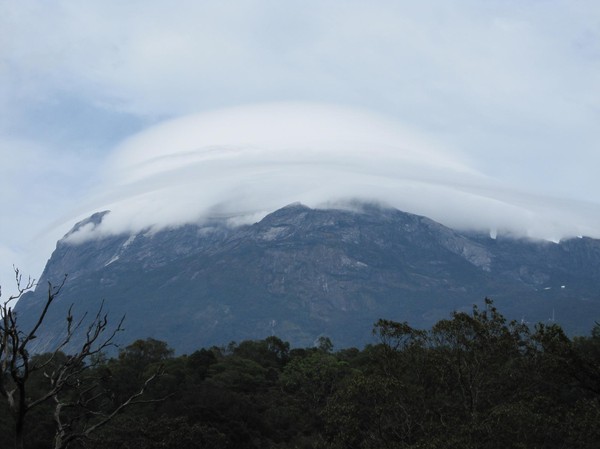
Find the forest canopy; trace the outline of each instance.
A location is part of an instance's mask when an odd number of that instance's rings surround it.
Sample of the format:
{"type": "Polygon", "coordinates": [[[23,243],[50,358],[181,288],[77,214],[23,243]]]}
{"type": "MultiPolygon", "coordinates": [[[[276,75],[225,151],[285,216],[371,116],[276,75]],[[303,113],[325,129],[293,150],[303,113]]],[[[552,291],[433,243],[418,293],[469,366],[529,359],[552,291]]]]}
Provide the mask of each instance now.
{"type": "MultiPolygon", "coordinates": [[[[115,358],[95,358],[95,365],[81,375],[98,383],[111,399],[99,405],[109,410],[136,392],[140,383],[159,368],[165,372],[148,387],[142,403],[125,410],[84,441],[73,441],[68,447],[147,449],[168,448],[471,448],[595,448],[600,440],[600,326],[596,326],[588,337],[568,338],[557,323],[539,324],[532,328],[514,321],[508,322],[488,299],[482,307],[474,307],[471,313],[458,312],[427,330],[415,329],[404,323],[380,319],[373,328],[374,342],[362,349],[347,348],[334,351],[333,343],[324,336],[314,348],[293,348],[275,336],[218,347],[202,348],[190,354],[176,356],[165,342],[151,339],[139,340],[122,349],[115,358]]],[[[55,430],[52,419],[52,403],[39,406],[27,423],[25,448],[51,448],[55,430]]],[[[5,403],[0,412],[0,447],[11,447],[14,424],[5,403]]],[[[40,375],[33,383],[43,389],[44,378],[40,375]]]]}
{"type": "MultiPolygon", "coordinates": [[[[202,348],[190,354],[175,356],[166,343],[151,339],[139,340],[122,349],[115,358],[97,358],[93,367],[81,374],[96,380],[111,399],[99,405],[109,410],[136,392],[142,382],[159,368],[165,372],[148,387],[142,403],[126,409],[84,441],[73,441],[68,447],[147,449],[170,448],[443,448],[596,448],[600,439],[600,325],[587,337],[568,338],[557,323],[541,323],[532,328],[514,321],[508,322],[489,299],[470,313],[457,312],[426,330],[415,329],[407,324],[382,319],[373,326],[374,343],[362,348],[335,349],[330,339],[322,338],[314,348],[293,348],[275,336],[218,347],[202,348]]],[[[50,402],[38,408],[27,422],[25,448],[49,448],[55,432],[50,402]]],[[[0,447],[12,446],[14,424],[4,402],[0,411],[0,447]]],[[[44,379],[41,373],[32,384],[43,388],[44,379]]]]}

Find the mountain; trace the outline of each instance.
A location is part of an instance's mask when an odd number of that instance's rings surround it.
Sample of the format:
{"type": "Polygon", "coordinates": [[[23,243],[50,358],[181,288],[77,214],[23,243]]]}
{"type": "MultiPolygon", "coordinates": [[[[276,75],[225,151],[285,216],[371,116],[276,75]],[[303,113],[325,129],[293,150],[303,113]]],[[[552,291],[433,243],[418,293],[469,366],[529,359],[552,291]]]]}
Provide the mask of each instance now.
{"type": "Polygon", "coordinates": [[[65,327],[68,307],[73,304],[74,315],[95,314],[102,302],[113,324],[126,314],[125,330],[119,337],[123,343],[147,337],[165,340],[179,352],[189,352],[201,347],[275,335],[296,345],[310,345],[320,336],[329,336],[338,348],[372,342],[371,328],[378,318],[406,321],[416,327],[428,327],[454,310],[470,310],[473,303],[481,303],[485,296],[491,297],[507,317],[534,323],[554,319],[572,334],[588,333],[600,315],[600,240],[577,238],[556,243],[459,232],[424,217],[365,204],[359,211],[311,209],[296,203],[272,213],[257,223],[233,228],[220,221],[128,235],[105,236],[75,244],[70,237],[80,228],[97,226],[109,212],[98,213],[78,224],[57,245],[41,277],[37,290],[24,296],[15,307],[23,326],[31,326],[47,296],[47,281],[57,284],[68,274],[64,288],[51,307],[36,341],[36,351],[45,351],[54,346],[65,327]]]}

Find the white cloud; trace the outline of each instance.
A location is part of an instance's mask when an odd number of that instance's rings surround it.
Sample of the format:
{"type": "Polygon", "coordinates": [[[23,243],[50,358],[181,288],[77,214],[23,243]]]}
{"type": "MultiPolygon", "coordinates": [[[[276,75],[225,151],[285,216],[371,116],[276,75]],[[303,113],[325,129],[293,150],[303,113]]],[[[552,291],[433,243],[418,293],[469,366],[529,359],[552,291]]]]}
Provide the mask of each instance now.
{"type": "MultiPolygon", "coordinates": [[[[443,195],[437,210],[445,210],[444,219],[462,222],[454,204],[490,205],[489,197],[499,202],[493,208],[480,210],[483,215],[500,219],[507,213],[519,218],[522,228],[533,229],[539,215],[558,230],[544,233],[562,235],[563,217],[549,218],[554,210],[565,210],[561,204],[517,193],[523,191],[594,203],[568,212],[581,223],[590,223],[599,202],[600,138],[597,131],[600,114],[600,3],[596,0],[559,0],[537,1],[506,0],[410,1],[399,0],[353,1],[294,1],[247,0],[228,2],[141,0],[72,1],[0,0],[0,150],[10,155],[11,142],[35,142],[35,175],[27,181],[8,175],[0,193],[1,210],[18,211],[5,232],[0,247],[10,248],[18,262],[28,250],[41,266],[49,251],[30,250],[31,233],[58,219],[63,230],[73,215],[90,211],[89,205],[113,204],[125,198],[136,198],[135,207],[156,207],[152,197],[167,192],[172,178],[182,175],[182,162],[196,165],[208,150],[193,147],[197,134],[188,140],[161,127],[152,132],[174,150],[131,170],[122,159],[123,177],[111,180],[120,185],[100,201],[78,205],[80,197],[88,197],[93,174],[109,147],[130,133],[158,120],[247,103],[282,101],[322,102],[375,110],[426,136],[431,142],[412,142],[403,149],[444,148],[435,152],[440,168],[452,161],[471,170],[471,176],[458,176],[455,171],[435,170],[420,158],[404,155],[414,166],[400,173],[416,175],[404,184],[405,204],[419,211],[421,198],[443,195]],[[7,192],[16,190],[32,206],[16,204],[7,192]],[[489,184],[489,193],[473,192],[472,186],[489,184]],[[56,179],[55,159],[67,169],[56,179]],[[155,189],[144,195],[145,186],[155,189]]],[[[300,193],[309,201],[316,201],[326,189],[334,193],[351,180],[372,193],[375,178],[393,190],[394,177],[378,168],[374,158],[348,157],[345,173],[331,144],[325,159],[305,159],[305,167],[317,160],[331,163],[314,172],[312,188],[288,147],[269,167],[267,156],[238,139],[225,150],[219,146],[220,162],[211,158],[208,165],[224,179],[214,179],[201,198],[206,204],[225,198],[232,200],[255,193],[277,201],[254,180],[290,178],[290,187],[279,196],[282,200],[300,193]]],[[[30,161],[11,155],[9,167],[15,173],[27,173],[30,161]]],[[[384,145],[379,151],[394,161],[387,168],[399,167],[399,156],[384,145]]],[[[194,206],[189,188],[172,191],[194,206]]],[[[57,231],[42,246],[52,247],[57,231]]],[[[140,226],[134,220],[126,226],[140,226]]]]}
{"type": "Polygon", "coordinates": [[[298,104],[271,104],[236,108],[182,118],[156,126],[128,140],[117,149],[107,169],[106,188],[100,191],[90,211],[108,209],[112,211],[93,234],[140,231],[153,226],[158,228],[199,221],[215,215],[256,217],[296,201],[315,207],[357,198],[367,201],[378,201],[400,209],[425,215],[451,226],[465,229],[498,230],[523,236],[555,240],[584,233],[600,237],[600,231],[593,228],[600,218],[600,208],[583,204],[567,203],[512,190],[477,172],[448,149],[438,148],[395,123],[367,113],[320,105],[298,104]]]}
{"type": "Polygon", "coordinates": [[[0,262],[0,284],[8,291],[14,287],[14,279],[13,264],[25,274],[40,273],[56,242],[68,228],[64,225],[55,229],[57,216],[67,213],[73,205],[81,201],[86,189],[95,180],[95,174],[91,167],[84,163],[85,158],[55,149],[51,158],[46,155],[47,148],[36,142],[24,140],[14,140],[0,133],[0,212],[2,216],[0,223],[0,262]],[[45,234],[52,229],[49,238],[45,234]]]}

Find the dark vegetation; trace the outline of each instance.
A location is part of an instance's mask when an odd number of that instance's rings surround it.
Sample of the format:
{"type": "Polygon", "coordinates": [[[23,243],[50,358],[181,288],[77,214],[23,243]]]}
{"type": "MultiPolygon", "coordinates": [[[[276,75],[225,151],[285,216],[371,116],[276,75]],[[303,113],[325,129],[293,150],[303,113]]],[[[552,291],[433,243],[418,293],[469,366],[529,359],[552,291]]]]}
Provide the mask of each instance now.
{"type": "MultiPolygon", "coordinates": [[[[107,394],[96,405],[98,412],[109,413],[137,392],[141,384],[159,369],[165,373],[148,386],[142,403],[125,409],[84,440],[74,440],[68,448],[156,449],[161,448],[354,448],[598,448],[600,443],[600,325],[587,337],[568,338],[557,324],[547,323],[530,328],[517,322],[507,322],[488,299],[481,308],[474,307],[471,313],[456,313],[426,331],[411,328],[408,324],[381,320],[374,325],[374,343],[362,349],[348,348],[334,351],[330,340],[322,337],[313,348],[292,348],[277,337],[200,349],[187,355],[175,356],[166,343],[151,339],[139,340],[121,350],[115,358],[96,357],[90,369],[80,372],[80,383],[92,381],[107,394]]],[[[26,423],[25,448],[50,448],[57,429],[52,418],[54,407],[50,400],[33,410],[26,423]]],[[[13,446],[15,422],[5,402],[0,411],[0,448],[13,446]]],[[[32,397],[46,389],[43,372],[35,372],[29,380],[32,397]]],[[[75,391],[74,381],[64,394],[75,391]]],[[[93,424],[94,415],[85,418],[93,424]]]]}
{"type": "MultiPolygon", "coordinates": [[[[101,306],[95,315],[88,318],[86,314],[76,320],[69,307],[66,317],[66,323],[59,342],[50,352],[42,354],[31,354],[30,343],[39,338],[38,333],[50,308],[61,291],[66,279],[56,287],[48,283],[47,298],[41,306],[41,310],[31,327],[22,327],[17,311],[13,311],[13,304],[35,286],[35,281],[30,278],[24,283],[19,270],[15,268],[16,292],[0,305],[0,398],[4,399],[5,409],[11,420],[13,448],[20,449],[27,447],[27,417],[43,420],[50,416],[54,429],[53,438],[40,447],[52,447],[56,449],[66,449],[75,443],[83,441],[128,407],[136,404],[156,402],[161,398],[142,399],[147,387],[163,373],[162,364],[144,378],[134,379],[136,386],[125,395],[116,398],[114,390],[107,381],[104,353],[115,346],[113,339],[120,330],[124,318],[111,330],[108,325],[108,319],[101,306]],[[82,344],[65,355],[64,350],[79,332],[82,344]]],[[[135,346],[128,351],[135,354],[135,346]]],[[[2,423],[6,421],[2,412],[2,423]]]]}

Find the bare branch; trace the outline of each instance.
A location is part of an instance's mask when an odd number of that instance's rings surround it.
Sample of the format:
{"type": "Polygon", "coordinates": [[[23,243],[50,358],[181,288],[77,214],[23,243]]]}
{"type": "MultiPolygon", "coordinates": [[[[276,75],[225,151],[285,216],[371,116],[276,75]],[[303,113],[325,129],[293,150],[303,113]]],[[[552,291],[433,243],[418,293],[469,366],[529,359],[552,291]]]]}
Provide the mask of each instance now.
{"type": "MultiPolygon", "coordinates": [[[[30,277],[28,277],[27,281],[24,285],[22,282],[22,276],[19,269],[13,266],[13,269],[15,273],[15,277],[17,292],[9,297],[4,303],[4,307],[10,306],[10,303],[17,300],[26,292],[33,289],[36,285],[35,280],[30,277]]],[[[0,291],[0,297],[1,295],[1,289],[0,291]]]]}
{"type": "MultiPolygon", "coordinates": [[[[66,449],[72,441],[88,438],[95,431],[106,424],[127,407],[136,404],[159,402],[164,400],[165,398],[146,400],[137,399],[143,395],[150,384],[164,373],[164,368],[162,364],[149,378],[147,378],[141,388],[135,393],[130,396],[110,413],[102,415],[101,413],[91,412],[94,414],[102,417],[99,421],[79,432],[68,432],[72,426],[65,426],[61,424],[60,416],[54,416],[58,427],[56,436],[54,449],[66,449]]],[[[59,405],[63,407],[64,403],[59,405]]]]}
{"type": "Polygon", "coordinates": [[[57,428],[55,448],[66,448],[71,441],[84,438],[110,420],[126,407],[138,403],[155,402],[164,399],[145,401],[140,398],[151,382],[162,374],[162,366],[146,380],[140,390],[120,404],[110,413],[102,413],[93,408],[106,395],[102,389],[95,391],[100,386],[99,379],[83,376],[84,372],[97,364],[96,356],[111,347],[116,347],[115,338],[117,333],[123,330],[124,315],[115,327],[108,331],[108,317],[104,310],[104,300],[89,324],[85,325],[88,317],[87,312],[77,321],[73,315],[73,304],[69,308],[66,315],[66,333],[47,357],[32,358],[29,352],[30,342],[36,338],[51,306],[64,287],[67,275],[58,286],[48,283],[47,297],[31,329],[27,333],[19,329],[17,317],[11,306],[27,292],[36,286],[35,280],[29,278],[24,282],[20,271],[15,268],[16,293],[0,304],[0,396],[6,400],[15,420],[16,448],[23,448],[25,417],[30,410],[51,399],[55,401],[54,418],[57,428]],[[46,391],[36,398],[29,398],[28,381],[32,373],[40,370],[48,383],[46,391]],[[62,359],[63,350],[73,344],[78,331],[82,332],[83,341],[78,350],[62,359]],[[63,415],[68,408],[80,411],[68,419],[63,415]],[[68,401],[61,397],[64,392],[75,395],[75,399],[68,401]],[[93,425],[87,425],[86,421],[92,417],[95,421],[93,425]]]}
{"type": "Polygon", "coordinates": [[[21,344],[24,349],[31,339],[35,338],[35,334],[41,325],[45,317],[50,306],[62,289],[67,279],[66,273],[62,281],[58,286],[54,287],[48,281],[48,297],[45,304],[43,309],[35,325],[21,344]]]}

